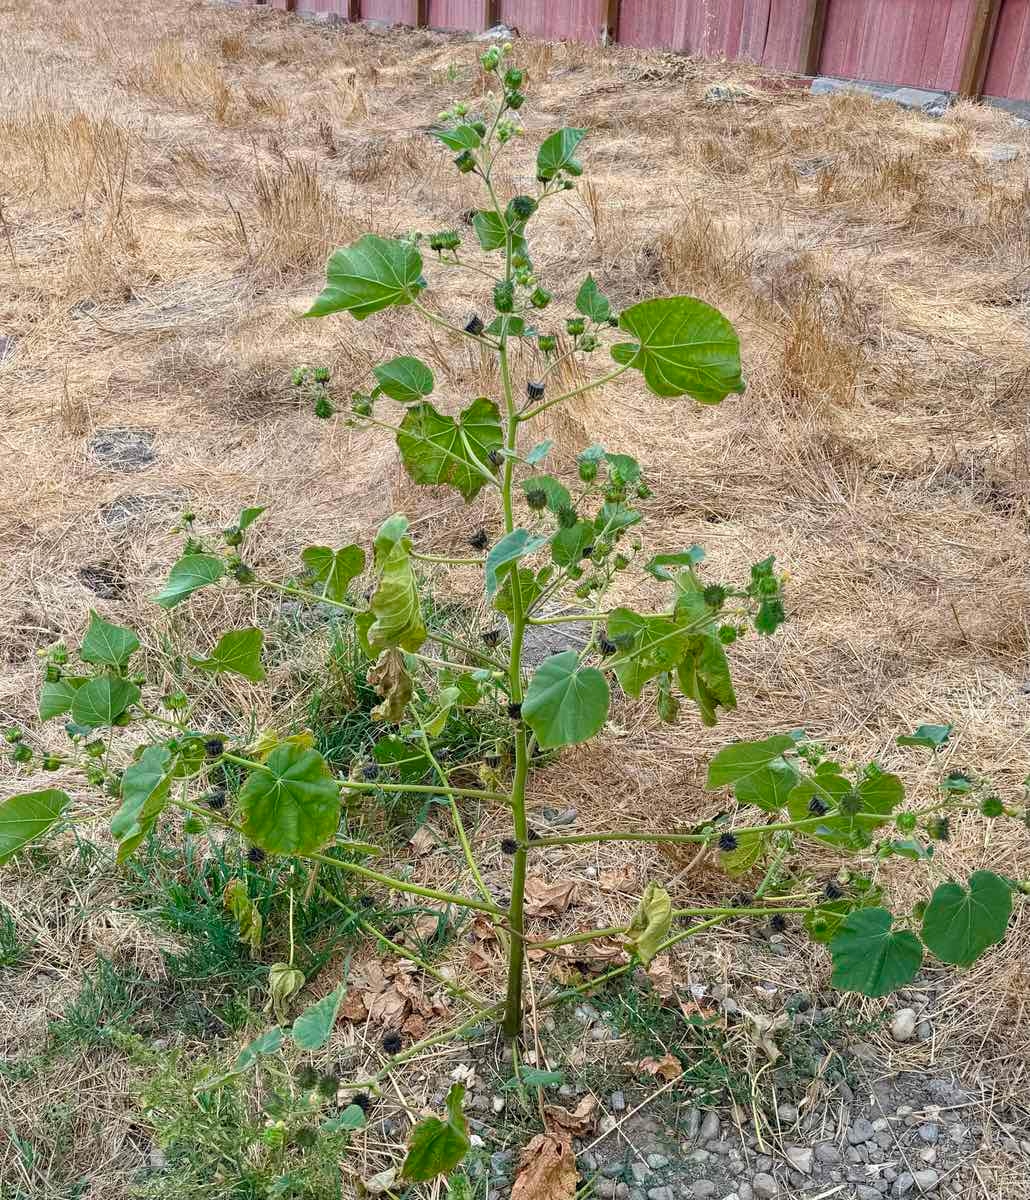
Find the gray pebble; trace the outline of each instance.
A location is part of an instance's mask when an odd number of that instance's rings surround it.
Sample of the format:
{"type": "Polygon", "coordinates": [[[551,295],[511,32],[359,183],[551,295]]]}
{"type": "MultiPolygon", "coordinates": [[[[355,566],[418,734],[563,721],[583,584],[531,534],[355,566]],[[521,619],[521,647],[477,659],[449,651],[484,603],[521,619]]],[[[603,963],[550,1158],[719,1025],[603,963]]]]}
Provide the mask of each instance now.
{"type": "MultiPolygon", "coordinates": [[[[710,1180],[702,1179],[692,1184],[689,1189],[689,1194],[697,1200],[707,1200],[715,1194],[717,1190],[717,1185],[710,1180]]],[[[671,1189],[664,1189],[670,1192],[671,1196],[671,1189]]]]}
{"type": "Polygon", "coordinates": [[[686,1137],[691,1140],[697,1137],[701,1122],[701,1112],[695,1107],[691,1107],[688,1111],[684,1122],[685,1126],[686,1137]]]}
{"type": "Polygon", "coordinates": [[[752,1182],[753,1193],[757,1200],[771,1200],[778,1195],[779,1189],[777,1182],[771,1175],[761,1172],[754,1176],[752,1182]]]}
{"type": "Polygon", "coordinates": [[[733,1148],[733,1144],[724,1140],[713,1141],[708,1143],[708,1149],[715,1154],[724,1155],[728,1155],[733,1148]]]}
{"type": "Polygon", "coordinates": [[[614,1180],[602,1178],[595,1183],[595,1194],[602,1200],[614,1200],[617,1190],[617,1184],[614,1180]]]}
{"type": "Polygon", "coordinates": [[[737,1186],[737,1194],[740,1200],[754,1200],[754,1193],[751,1183],[743,1182],[737,1186]]]}
{"type": "Polygon", "coordinates": [[[601,1172],[604,1177],[610,1179],[619,1179],[625,1174],[625,1165],[622,1161],[617,1161],[606,1164],[601,1168],[601,1172]]]}
{"type": "Polygon", "coordinates": [[[865,1118],[857,1118],[849,1128],[847,1132],[847,1137],[850,1144],[855,1146],[865,1142],[872,1138],[875,1132],[871,1123],[865,1118]]]}
{"type": "Polygon", "coordinates": [[[856,1200],[881,1200],[881,1193],[875,1188],[868,1185],[860,1184],[856,1186],[855,1192],[856,1200]]]}
{"type": "Polygon", "coordinates": [[[579,1162],[583,1170],[589,1172],[595,1172],[598,1168],[598,1161],[595,1155],[590,1152],[586,1152],[579,1156],[579,1162]]]}
{"type": "Polygon", "coordinates": [[[819,1142],[814,1148],[815,1158],[821,1163],[828,1165],[834,1165],[841,1162],[841,1155],[837,1148],[831,1143],[827,1142],[819,1142]]]}
{"type": "Polygon", "coordinates": [[[630,1172],[635,1183],[640,1184],[644,1182],[649,1176],[651,1172],[649,1167],[643,1162],[634,1162],[630,1167],[630,1172]]]}
{"type": "Polygon", "coordinates": [[[511,1150],[501,1150],[492,1153],[490,1157],[491,1171],[495,1174],[504,1174],[510,1171],[514,1157],[514,1152],[511,1150]]]}
{"type": "Polygon", "coordinates": [[[904,1008],[897,1011],[891,1023],[891,1034],[895,1041],[904,1042],[910,1041],[916,1031],[917,1015],[913,1008],[904,1008]]]}
{"type": "Polygon", "coordinates": [[[627,1106],[625,1096],[622,1091],[617,1091],[611,1094],[609,1103],[613,1112],[621,1112],[625,1111],[627,1106]]]}
{"type": "Polygon", "coordinates": [[[915,1183],[914,1177],[912,1173],[906,1171],[900,1174],[894,1183],[892,1189],[892,1194],[896,1196],[903,1196],[908,1194],[912,1189],[915,1183]]]}
{"type": "Polygon", "coordinates": [[[939,1126],[935,1123],[925,1123],[920,1126],[918,1130],[918,1137],[924,1142],[930,1144],[935,1144],[939,1139],[939,1126]]]}
{"type": "Polygon", "coordinates": [[[969,1128],[961,1124],[957,1123],[949,1126],[948,1133],[950,1140],[956,1144],[963,1142],[969,1136],[969,1128]]]}
{"type": "Polygon", "coordinates": [[[919,1021],[916,1027],[916,1037],[918,1041],[925,1042],[930,1041],[933,1036],[932,1026],[929,1021],[919,1021]]]}
{"type": "Polygon", "coordinates": [[[788,1123],[794,1123],[798,1118],[798,1110],[795,1105],[788,1103],[781,1103],[777,1108],[776,1112],[781,1122],[788,1123]]]}
{"type": "Polygon", "coordinates": [[[647,1165],[654,1170],[660,1170],[666,1168],[669,1164],[669,1158],[659,1153],[651,1153],[646,1156],[647,1165]]]}
{"type": "Polygon", "coordinates": [[[792,1168],[803,1175],[811,1175],[813,1168],[813,1149],[795,1146],[788,1146],[785,1150],[785,1157],[792,1168]]]}
{"type": "Polygon", "coordinates": [[[700,1140],[706,1142],[718,1138],[720,1130],[720,1120],[717,1112],[710,1112],[706,1113],[702,1121],[699,1132],[700,1140]]]}
{"type": "Polygon", "coordinates": [[[920,1192],[927,1192],[936,1188],[939,1182],[939,1175],[936,1170],[928,1168],[914,1172],[913,1175],[914,1181],[920,1192]]]}

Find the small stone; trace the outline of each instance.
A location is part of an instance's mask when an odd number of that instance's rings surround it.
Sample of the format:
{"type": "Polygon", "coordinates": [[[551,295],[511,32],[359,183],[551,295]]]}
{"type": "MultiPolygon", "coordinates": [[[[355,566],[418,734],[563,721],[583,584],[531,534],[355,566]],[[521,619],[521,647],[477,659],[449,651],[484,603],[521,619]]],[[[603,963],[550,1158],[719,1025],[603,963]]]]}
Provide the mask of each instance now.
{"type": "Polygon", "coordinates": [[[754,1195],[759,1200],[773,1200],[778,1195],[779,1187],[775,1179],[767,1173],[761,1172],[753,1177],[752,1184],[754,1195]]]}
{"type": "Polygon", "coordinates": [[[669,1166],[670,1161],[668,1157],[659,1153],[652,1153],[647,1155],[645,1160],[648,1166],[653,1170],[662,1170],[669,1166]]]}
{"type": "Polygon", "coordinates": [[[649,1167],[643,1162],[634,1162],[630,1167],[630,1173],[636,1183],[641,1184],[648,1178],[651,1172],[649,1167]]]}
{"type": "Polygon", "coordinates": [[[798,1110],[795,1105],[788,1103],[781,1103],[777,1108],[776,1113],[782,1123],[793,1124],[798,1118],[798,1110]]]}
{"type": "Polygon", "coordinates": [[[919,1152],[918,1156],[921,1162],[927,1164],[931,1164],[935,1162],[937,1158],[937,1148],[933,1146],[929,1146],[919,1152]]]}
{"type": "Polygon", "coordinates": [[[152,431],[117,428],[97,431],[88,443],[88,449],[95,462],[103,466],[124,471],[138,471],[144,469],[156,461],[157,456],[153,446],[155,436],[152,431]]]}
{"type": "Polygon", "coordinates": [[[622,1091],[615,1091],[610,1097],[610,1106],[613,1112],[621,1112],[625,1111],[627,1106],[625,1096],[622,1091]]]}
{"type": "Polygon", "coordinates": [[[602,1176],[609,1179],[620,1179],[625,1173],[625,1163],[620,1161],[616,1161],[604,1165],[601,1169],[602,1176]]]}
{"type": "Polygon", "coordinates": [[[148,1163],[151,1169],[156,1171],[161,1170],[167,1165],[167,1159],[163,1150],[159,1147],[153,1147],[149,1153],[148,1158],[148,1163]]]}
{"type": "Polygon", "coordinates": [[[892,1194],[896,1196],[903,1196],[908,1194],[912,1189],[915,1183],[914,1175],[907,1171],[900,1174],[894,1183],[892,1189],[892,1194]]]}
{"type": "MultiPolygon", "coordinates": [[[[990,146],[986,151],[986,155],[989,161],[997,163],[1012,161],[1019,155],[1019,147],[1012,144],[999,143],[990,146]]],[[[2,357],[2,351],[0,351],[0,357],[2,357]]]]}
{"type": "Polygon", "coordinates": [[[939,1138],[939,1128],[937,1124],[933,1123],[923,1123],[918,1129],[918,1137],[924,1142],[930,1144],[935,1144],[939,1138]]]}
{"type": "Polygon", "coordinates": [[[721,1126],[718,1113],[711,1111],[706,1113],[702,1121],[699,1132],[699,1136],[700,1140],[706,1142],[718,1138],[721,1126]]]}
{"type": "Polygon", "coordinates": [[[785,1157],[792,1168],[804,1175],[812,1174],[814,1153],[812,1149],[794,1146],[788,1146],[785,1150],[785,1157]]]}
{"type": "Polygon", "coordinates": [[[737,1194],[740,1200],[754,1200],[754,1193],[751,1183],[743,1182],[737,1186],[737,1194]]]}
{"type": "Polygon", "coordinates": [[[611,1031],[607,1026],[602,1023],[592,1027],[590,1031],[590,1039],[596,1042],[607,1041],[611,1039],[611,1031]]]}
{"type": "Polygon", "coordinates": [[[848,1141],[852,1146],[856,1146],[870,1140],[873,1136],[875,1132],[871,1123],[865,1118],[857,1118],[849,1128],[847,1132],[847,1137],[848,1141]]]}
{"type": "Polygon", "coordinates": [[[969,1128],[959,1123],[949,1125],[948,1132],[949,1139],[956,1144],[963,1142],[969,1136],[969,1128]]]}
{"type": "Polygon", "coordinates": [[[733,1144],[725,1140],[711,1141],[708,1145],[709,1150],[714,1153],[720,1155],[728,1155],[733,1148],[733,1144]]]}
{"type": "Polygon", "coordinates": [[[491,1100],[491,1106],[492,1110],[495,1114],[499,1114],[505,1110],[505,1101],[503,1097],[495,1096],[491,1100]]]}
{"type": "Polygon", "coordinates": [[[393,1189],[398,1172],[397,1168],[391,1167],[375,1175],[364,1181],[365,1190],[370,1195],[384,1195],[393,1189]]]}
{"type": "Polygon", "coordinates": [[[717,1185],[713,1182],[706,1179],[696,1181],[689,1187],[689,1194],[699,1200],[707,1200],[714,1195],[717,1190],[717,1185]]]}
{"type": "Polygon", "coordinates": [[[773,1165],[773,1158],[763,1155],[757,1157],[755,1161],[755,1168],[758,1173],[767,1173],[771,1172],[773,1165]]]}
{"type": "Polygon", "coordinates": [[[575,1007],[573,1014],[575,1020],[584,1025],[589,1025],[598,1020],[600,1015],[597,1009],[588,1004],[582,1004],[575,1007]]]}
{"type": "Polygon", "coordinates": [[[697,1137],[701,1122],[701,1112],[695,1107],[691,1107],[686,1114],[685,1120],[686,1136],[690,1141],[697,1137]]]}
{"type": "Polygon", "coordinates": [[[474,40],[479,42],[508,41],[514,41],[518,35],[514,30],[503,24],[497,24],[482,33],[475,36],[474,40]]]}
{"type": "Polygon", "coordinates": [[[820,1142],[814,1148],[814,1154],[817,1161],[826,1165],[834,1165],[841,1163],[841,1155],[837,1148],[831,1143],[827,1142],[820,1142]]]}
{"type": "Polygon", "coordinates": [[[875,1188],[868,1185],[858,1184],[855,1191],[856,1200],[882,1200],[882,1193],[875,1188]]]}
{"type": "Polygon", "coordinates": [[[889,1121],[885,1118],[881,1117],[872,1121],[872,1128],[877,1133],[888,1131],[890,1126],[889,1121]]]}
{"type": "Polygon", "coordinates": [[[896,1042],[906,1042],[912,1039],[916,1029],[917,1019],[915,1010],[911,1008],[905,1008],[897,1011],[891,1023],[891,1034],[896,1042]]]}
{"type": "Polygon", "coordinates": [[[704,1149],[699,1149],[690,1153],[687,1161],[698,1165],[702,1165],[706,1163],[713,1157],[710,1152],[704,1149]]]}
{"type": "Polygon", "coordinates": [[[928,1168],[914,1172],[913,1177],[916,1186],[920,1192],[926,1192],[931,1191],[937,1187],[940,1177],[936,1170],[928,1168]]]}
{"type": "Polygon", "coordinates": [[[603,1200],[613,1200],[616,1195],[617,1185],[615,1180],[601,1178],[595,1185],[595,1191],[597,1196],[603,1200]]]}
{"type": "Polygon", "coordinates": [[[618,1120],[613,1114],[605,1114],[601,1119],[599,1123],[599,1132],[603,1134],[609,1133],[618,1127],[618,1120]]]}

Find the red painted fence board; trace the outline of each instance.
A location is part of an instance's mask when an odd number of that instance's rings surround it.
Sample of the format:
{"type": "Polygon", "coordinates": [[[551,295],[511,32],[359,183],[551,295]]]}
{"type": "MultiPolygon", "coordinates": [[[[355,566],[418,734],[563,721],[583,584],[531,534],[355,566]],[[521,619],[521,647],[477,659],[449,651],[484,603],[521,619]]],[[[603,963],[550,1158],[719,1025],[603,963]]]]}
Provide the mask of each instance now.
{"type": "Polygon", "coordinates": [[[958,87],[965,41],[976,0],[829,0],[819,67],[821,74],[934,89],[952,90],[958,87]]]}
{"type": "Polygon", "coordinates": [[[984,95],[1030,101],[1030,0],[1003,0],[999,15],[993,48],[989,58],[984,86],[984,95]]]}
{"type": "Polygon", "coordinates": [[[801,62],[805,15],[809,9],[806,0],[696,0],[688,4],[671,4],[666,0],[623,0],[620,13],[619,41],[644,48],[662,46],[698,55],[748,59],[778,69],[799,69],[801,62]]]}
{"type": "Polygon", "coordinates": [[[598,43],[605,17],[603,0],[501,0],[499,7],[499,18],[505,24],[518,30],[521,35],[555,40],[568,39],[591,43],[598,43]]]}
{"type": "Polygon", "coordinates": [[[485,28],[486,5],[485,0],[429,0],[428,9],[428,23],[432,28],[463,30],[479,32],[485,28]]]}
{"type": "Polygon", "coordinates": [[[362,19],[374,20],[391,23],[412,25],[416,24],[417,5],[416,0],[361,0],[360,13],[362,19]]]}
{"type": "Polygon", "coordinates": [[[317,14],[332,13],[344,21],[348,19],[349,9],[348,0],[296,0],[296,12],[304,14],[317,14]]]}

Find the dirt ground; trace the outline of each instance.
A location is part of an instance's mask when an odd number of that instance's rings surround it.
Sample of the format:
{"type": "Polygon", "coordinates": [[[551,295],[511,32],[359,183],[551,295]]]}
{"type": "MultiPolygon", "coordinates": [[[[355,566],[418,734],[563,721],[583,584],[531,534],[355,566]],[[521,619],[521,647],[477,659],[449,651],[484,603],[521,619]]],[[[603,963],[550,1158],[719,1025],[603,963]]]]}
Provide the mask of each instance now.
{"type": "MultiPolygon", "coordinates": [[[[539,135],[562,123],[588,126],[583,185],[557,206],[534,246],[534,266],[563,302],[589,269],[617,307],[664,291],[701,295],[738,324],[749,389],[714,410],[657,400],[627,376],[554,418],[550,432],[566,456],[594,440],[639,456],[654,486],[643,535],[657,553],[703,543],[713,579],[771,553],[790,571],[789,622],[775,639],[745,642],[733,659],[740,710],[709,731],[690,719],[668,728],[643,707],[624,703],[606,737],[534,776],[533,805],[553,813],[574,809],[576,826],[667,827],[715,811],[701,787],[707,758],[727,740],[804,727],[848,760],[876,760],[904,774],[915,802],[926,800],[934,778],[892,740],[925,720],[957,727],[937,765],[986,773],[1008,801],[1021,799],[1030,764],[1030,419],[1030,134],[1000,112],[960,102],[938,121],[855,95],[813,97],[793,81],[670,55],[523,42],[516,53],[531,75],[526,146],[517,148],[501,187],[521,191],[539,135]],[[713,84],[731,85],[728,101],[705,95],[713,84]]],[[[178,551],[173,526],[185,503],[217,527],[250,502],[272,506],[255,535],[262,572],[285,572],[305,544],[365,541],[385,515],[406,510],[426,552],[462,547],[473,528],[498,529],[497,511],[409,485],[388,439],[317,421],[289,384],[294,365],[324,362],[344,398],[380,358],[411,351],[431,363],[443,396],[455,402],[497,387],[483,362],[405,309],[364,321],[297,319],[318,289],[327,252],[361,235],[459,226],[476,193],[423,132],[441,107],[475,92],[477,44],[433,32],[317,26],[276,14],[179,3],[13,1],[0,7],[0,720],[33,723],[40,645],[79,634],[91,607],[143,630],[159,622],[149,598],[178,551]]],[[[966,974],[928,968],[915,998],[933,1036],[899,1045],[880,1027],[863,1040],[870,1077],[958,1078],[981,1133],[954,1180],[956,1196],[1027,1196],[1027,1160],[1011,1130],[1028,1130],[1027,916],[999,949],[966,974]]],[[[46,970],[16,984],[0,979],[0,1035],[12,1060],[39,1038],[99,951],[148,955],[145,936],[103,888],[87,920],[54,928],[45,886],[14,871],[0,879],[0,900],[46,942],[46,970]]],[[[579,881],[567,927],[624,918],[646,877],[674,877],[677,904],[726,896],[738,887],[709,868],[642,849],[552,850],[547,874],[579,881]],[[598,889],[597,876],[626,866],[625,888],[598,889]]],[[[828,980],[827,956],[788,931],[786,955],[747,935],[696,939],[676,962],[681,977],[775,1011],[789,993],[819,993],[828,980]]],[[[120,1195],[139,1151],[117,1083],[69,1073],[64,1086],[108,1115],[75,1143],[95,1197],[120,1195]]],[[[1025,879],[1030,872],[1030,833],[961,820],[932,867],[936,877],[988,867],[1025,879]]],[[[440,272],[426,295],[455,321],[488,302],[440,272]]],[[[18,1175],[14,1145],[0,1143],[0,1196],[65,1195],[18,1175]]],[[[924,873],[891,861],[880,875],[900,905],[927,891],[924,873]]],[[[32,1101],[0,1077],[0,1126],[31,1118],[32,1101]]],[[[268,688],[259,724],[290,720],[282,688],[268,688]]],[[[212,598],[193,609],[213,624],[242,602],[212,598]]],[[[453,584],[455,599],[478,603],[472,576],[453,584]]],[[[886,1006],[846,1002],[854,1020],[869,1020],[886,1006]]]]}

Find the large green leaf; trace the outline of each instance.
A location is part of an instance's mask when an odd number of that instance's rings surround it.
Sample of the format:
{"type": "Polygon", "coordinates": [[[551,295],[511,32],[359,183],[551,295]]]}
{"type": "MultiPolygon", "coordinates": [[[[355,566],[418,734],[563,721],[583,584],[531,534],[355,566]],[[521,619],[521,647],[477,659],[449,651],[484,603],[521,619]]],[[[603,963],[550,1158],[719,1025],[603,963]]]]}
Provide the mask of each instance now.
{"type": "Polygon", "coordinates": [[[330,1134],[360,1130],[366,1125],[366,1117],[364,1109],[359,1104],[350,1104],[338,1114],[323,1121],[319,1128],[320,1135],[330,1134]]]}
{"type": "Polygon", "coordinates": [[[607,623],[608,636],[620,648],[618,657],[613,665],[622,687],[627,694],[634,697],[639,696],[645,684],[660,674],[674,669],[681,659],[688,645],[689,635],[669,618],[641,615],[627,608],[617,608],[610,613],[607,623]]]}
{"type": "Polygon", "coordinates": [[[431,769],[431,761],[420,746],[407,741],[395,734],[390,734],[378,740],[373,747],[373,756],[380,765],[392,768],[398,771],[401,782],[410,783],[418,783],[431,769]]]}
{"type": "Polygon", "coordinates": [[[756,830],[735,834],[736,846],[730,850],[720,850],[718,858],[721,869],[731,876],[740,876],[745,874],[762,861],[769,847],[771,835],[756,830]]]}
{"type": "Polygon", "coordinates": [[[603,324],[607,322],[611,314],[610,302],[600,291],[592,274],[588,274],[578,292],[575,303],[577,310],[585,316],[598,323],[603,324]]]}
{"type": "Polygon", "coordinates": [[[524,611],[542,594],[545,584],[542,580],[543,571],[539,574],[529,567],[520,567],[516,570],[509,568],[505,570],[502,583],[493,601],[493,607],[510,620],[514,620],[513,595],[513,584],[517,577],[522,605],[524,611]]]}
{"type": "Polygon", "coordinates": [[[985,950],[1003,939],[1012,912],[1012,896],[1009,886],[994,872],[981,870],[970,875],[968,890],[956,882],[946,882],[937,887],[923,917],[922,936],[925,944],[942,962],[965,967],[976,961],[985,950]]]}
{"type": "Polygon", "coordinates": [[[412,1130],[407,1154],[404,1160],[401,1174],[403,1179],[415,1182],[428,1181],[454,1170],[466,1155],[471,1145],[462,1106],[465,1089],[461,1084],[453,1084],[447,1097],[448,1116],[446,1122],[434,1117],[426,1118],[412,1130]]]}
{"type": "Polygon", "coordinates": [[[782,753],[794,745],[794,739],[788,735],[775,735],[767,739],[733,743],[722,748],[709,763],[706,786],[710,789],[730,786],[740,803],[753,803],[770,812],[780,808],[786,799],[787,785],[796,782],[797,774],[782,758],[782,753]]]}
{"type": "Polygon", "coordinates": [[[364,571],[366,559],[364,550],[359,546],[353,544],[334,551],[330,547],[316,546],[307,547],[302,553],[301,558],[311,577],[325,599],[339,603],[344,602],[350,582],[364,571]]]}
{"type": "Polygon", "coordinates": [[[947,725],[921,725],[911,735],[900,735],[895,739],[898,745],[904,747],[920,747],[932,749],[937,749],[946,743],[954,726],[949,724],[947,725]]]}
{"type": "Polygon", "coordinates": [[[239,800],[244,819],[243,832],[253,844],[267,851],[282,854],[303,853],[318,850],[332,839],[337,830],[340,817],[339,784],[331,776],[322,757],[317,752],[285,742],[272,751],[262,769],[257,767],[250,772],[239,794],[239,800]]]}
{"type": "Polygon", "coordinates": [[[373,368],[373,373],[378,383],[378,391],[390,398],[401,403],[414,403],[433,392],[434,378],[430,368],[415,356],[401,356],[373,368]]]}
{"type": "Polygon", "coordinates": [[[596,534],[593,525],[589,522],[581,520],[571,527],[561,527],[557,529],[551,541],[551,559],[559,566],[566,567],[578,565],[584,557],[584,551],[595,542],[596,534]]]}
{"type": "Polygon", "coordinates": [[[47,721],[70,710],[77,690],[88,681],[87,677],[65,677],[57,681],[45,682],[40,692],[39,703],[39,717],[41,721],[47,721]]]}
{"type": "Polygon", "coordinates": [[[229,672],[237,674],[257,683],[266,677],[261,661],[261,654],[263,646],[263,631],[256,627],[250,627],[242,630],[225,632],[221,637],[209,656],[205,658],[191,658],[192,665],[199,669],[214,673],[229,672]]]}
{"type": "Polygon", "coordinates": [[[892,774],[878,773],[868,776],[854,788],[846,778],[831,770],[821,770],[799,782],[791,791],[788,798],[788,811],[792,820],[804,820],[812,816],[809,805],[817,796],[827,807],[836,810],[827,814],[819,825],[805,832],[832,845],[860,848],[870,845],[872,832],[888,822],[892,813],[904,801],[904,788],[900,778],[892,774]]]}
{"type": "Polygon", "coordinates": [[[603,727],[608,715],[610,700],[609,688],[603,674],[597,668],[580,666],[577,652],[570,650],[550,657],[543,661],[533,675],[522,707],[522,716],[533,731],[541,748],[545,749],[581,743],[593,736],[603,727]]]}
{"type": "Polygon", "coordinates": [[[477,130],[470,124],[460,124],[455,127],[449,128],[429,129],[430,135],[455,152],[467,149],[477,149],[481,143],[481,138],[477,130]]]}
{"type": "Polygon", "coordinates": [[[642,372],[648,389],[660,397],[677,397],[686,394],[703,404],[719,404],[729,393],[745,391],[741,374],[738,337],[731,323],[711,306],[691,297],[672,297],[645,301],[624,310],[620,315],[619,326],[638,340],[631,343],[618,343],[611,348],[612,357],[620,364],[631,365],[642,372]]]}
{"type": "Polygon", "coordinates": [[[581,169],[574,156],[577,148],[588,131],[582,128],[562,127],[548,136],[540,146],[537,157],[537,173],[540,178],[550,181],[559,171],[566,170],[575,175],[581,174],[581,169]]]}
{"type": "Polygon", "coordinates": [[[472,500],[493,477],[495,469],[488,456],[503,445],[503,434],[497,404],[486,398],[478,398],[460,414],[458,420],[439,412],[428,402],[410,407],[400,425],[396,440],[407,472],[416,483],[427,485],[448,485],[457,489],[467,502],[472,500]]]}
{"type": "Polygon", "coordinates": [[[242,509],[236,522],[236,526],[239,531],[244,532],[267,511],[267,506],[250,506],[242,509]]]}
{"type": "Polygon", "coordinates": [[[198,590],[217,582],[225,573],[225,566],[221,558],[208,554],[191,554],[183,557],[174,565],[162,590],[154,599],[157,604],[168,609],[173,608],[198,590]]]}
{"type": "Polygon", "coordinates": [[[394,514],[381,527],[374,542],[374,564],[380,575],[379,585],[370,602],[370,608],[376,619],[367,632],[367,644],[376,654],[385,648],[400,647],[409,651],[416,651],[426,639],[426,631],[421,612],[417,583],[410,556],[412,545],[408,532],[408,520],[401,514],[394,514]]]}
{"type": "Polygon", "coordinates": [[[144,750],[140,758],[126,767],[122,781],[122,804],[111,820],[111,833],[119,843],[117,862],[123,862],[128,858],[152,828],[157,818],[166,805],[171,781],[172,754],[165,746],[151,745],[144,750]]]}
{"type": "Polygon", "coordinates": [[[83,662],[105,665],[118,669],[124,668],[133,653],[139,649],[140,643],[135,633],[130,629],[109,623],[99,616],[95,611],[91,611],[91,619],[78,655],[83,662]]]}
{"type": "Polygon", "coordinates": [[[695,544],[685,551],[656,555],[651,558],[644,569],[658,579],[664,581],[674,580],[675,574],[668,567],[693,567],[703,560],[705,556],[704,549],[695,544]]]}
{"type": "Polygon", "coordinates": [[[567,488],[551,475],[536,475],[525,478],[521,485],[524,491],[529,494],[535,491],[543,492],[547,499],[547,507],[551,512],[556,513],[564,506],[571,506],[572,502],[571,495],[567,488]]]}
{"type": "Polygon", "coordinates": [[[487,597],[493,596],[506,569],[513,563],[545,546],[549,539],[542,535],[533,535],[527,530],[520,527],[500,539],[489,551],[485,562],[484,577],[487,597]]]}
{"type": "Polygon", "coordinates": [[[13,795],[0,804],[0,865],[4,865],[26,845],[34,841],[54,825],[70,802],[68,795],[59,789],[46,789],[38,791],[13,795]]]}
{"type": "Polygon", "coordinates": [[[241,1049],[233,1065],[233,1073],[238,1074],[246,1070],[261,1058],[276,1052],[282,1047],[285,1039],[284,1031],[278,1026],[274,1026],[253,1040],[241,1049]]]}
{"type": "Polygon", "coordinates": [[[310,1006],[297,1016],[292,1027],[293,1041],[299,1049],[307,1051],[317,1050],[327,1042],[334,1026],[339,1008],[347,989],[345,981],[341,981],[337,988],[310,1006]]]}
{"type": "Polygon", "coordinates": [[[337,249],[330,257],[326,268],[327,285],[304,316],[318,317],[348,310],[359,321],[371,314],[394,305],[402,306],[412,303],[426,286],[422,273],[422,258],[413,243],[396,239],[387,239],[369,233],[348,247],[337,249]]]}
{"type": "Polygon", "coordinates": [[[840,990],[857,992],[874,998],[886,995],[908,984],[916,975],[922,963],[923,951],[919,940],[909,931],[892,931],[893,919],[888,910],[878,907],[860,909],[849,914],[830,943],[833,968],[831,984],[840,990]]]}
{"type": "Polygon", "coordinates": [[[721,707],[732,711],[737,705],[725,651],[721,642],[714,636],[691,636],[685,654],[677,669],[677,677],[684,694],[697,705],[703,724],[714,727],[717,723],[717,709],[721,707]]]}
{"type": "Polygon", "coordinates": [[[509,229],[511,234],[513,251],[526,253],[526,244],[524,233],[525,222],[517,219],[509,222],[496,212],[491,210],[483,210],[476,213],[473,220],[473,226],[483,251],[491,251],[505,248],[509,229]]]}
{"type": "Polygon", "coordinates": [[[110,676],[97,676],[76,690],[71,707],[71,719],[77,724],[91,728],[108,727],[131,705],[140,698],[140,688],[120,677],[110,676]]]}

